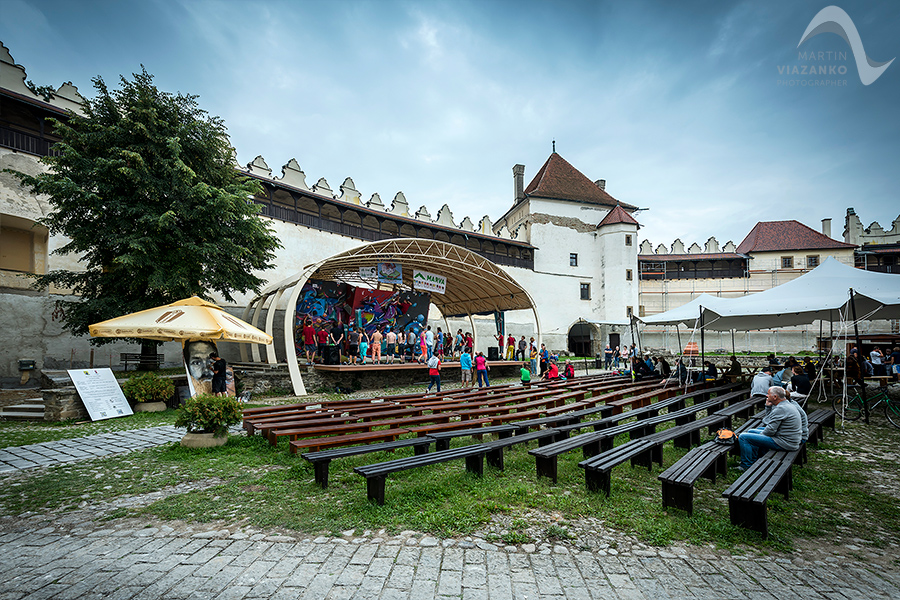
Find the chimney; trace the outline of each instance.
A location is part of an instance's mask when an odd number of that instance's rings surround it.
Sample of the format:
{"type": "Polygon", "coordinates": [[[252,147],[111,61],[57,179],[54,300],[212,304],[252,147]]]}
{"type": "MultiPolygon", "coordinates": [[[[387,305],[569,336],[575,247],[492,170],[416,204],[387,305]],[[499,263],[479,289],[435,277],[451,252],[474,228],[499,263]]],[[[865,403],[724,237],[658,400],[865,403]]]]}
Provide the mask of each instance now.
{"type": "Polygon", "coordinates": [[[524,190],[523,178],[524,176],[525,166],[517,163],[513,168],[515,199],[516,203],[525,198],[524,190]]]}
{"type": "Polygon", "coordinates": [[[596,181],[595,182],[599,189],[605,191],[606,181],[605,179],[600,179],[596,181]]]}
{"type": "Polygon", "coordinates": [[[827,237],[831,238],[831,224],[832,218],[826,218],[821,221],[822,225],[821,230],[823,235],[827,236],[827,237]]]}

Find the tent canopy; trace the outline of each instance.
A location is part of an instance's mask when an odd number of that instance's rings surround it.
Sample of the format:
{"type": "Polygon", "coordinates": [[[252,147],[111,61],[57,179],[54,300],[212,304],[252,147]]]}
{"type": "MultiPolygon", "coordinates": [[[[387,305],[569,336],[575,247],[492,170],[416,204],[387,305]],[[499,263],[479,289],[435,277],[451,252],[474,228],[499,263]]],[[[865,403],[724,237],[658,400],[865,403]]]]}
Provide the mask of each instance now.
{"type": "Polygon", "coordinates": [[[820,266],[796,279],[760,293],[731,299],[702,296],[679,308],[642,319],[645,323],[664,324],[684,323],[692,326],[702,304],[704,312],[704,328],[717,331],[766,329],[808,324],[820,320],[838,320],[842,314],[845,319],[849,317],[850,289],[854,291],[857,318],[869,315],[870,319],[900,319],[900,276],[856,269],[829,257],[820,266]],[[690,319],[685,319],[683,310],[694,314],[690,319]]]}
{"type": "Polygon", "coordinates": [[[709,295],[704,293],[682,306],[655,315],[644,317],[639,317],[640,321],[646,324],[659,325],[684,325],[690,327],[694,326],[700,315],[700,307],[702,306],[705,313],[709,308],[717,307],[731,300],[709,295]]]}

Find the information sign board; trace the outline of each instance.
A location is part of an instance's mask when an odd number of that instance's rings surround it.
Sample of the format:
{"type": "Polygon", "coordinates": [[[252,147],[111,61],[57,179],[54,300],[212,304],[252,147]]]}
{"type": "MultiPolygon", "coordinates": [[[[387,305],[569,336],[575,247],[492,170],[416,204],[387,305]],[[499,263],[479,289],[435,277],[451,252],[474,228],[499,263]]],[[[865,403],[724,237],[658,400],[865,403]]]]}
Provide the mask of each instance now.
{"type": "Polygon", "coordinates": [[[123,416],[132,415],[133,412],[110,368],[101,368],[99,369],[74,369],[67,371],[92,420],[94,421],[123,416]]]}

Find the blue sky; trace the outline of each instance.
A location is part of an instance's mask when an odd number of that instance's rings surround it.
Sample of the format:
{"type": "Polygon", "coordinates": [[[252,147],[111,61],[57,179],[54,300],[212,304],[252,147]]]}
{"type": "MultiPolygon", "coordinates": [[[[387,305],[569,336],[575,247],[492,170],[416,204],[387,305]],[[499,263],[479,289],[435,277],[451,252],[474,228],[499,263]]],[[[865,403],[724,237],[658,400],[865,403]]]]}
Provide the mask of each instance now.
{"type": "MultiPolygon", "coordinates": [[[[650,209],[639,214],[641,240],[703,242],[710,236],[739,243],[757,221],[796,219],[818,229],[822,218],[833,218],[832,235],[841,236],[846,208],[854,207],[865,225],[877,221],[887,228],[900,213],[897,179],[900,150],[900,61],[869,86],[862,85],[849,46],[833,32],[818,35],[796,48],[808,24],[827,2],[565,2],[217,1],[1,1],[0,38],[38,86],[72,81],[84,95],[92,93],[90,78],[100,74],[109,84],[145,65],[161,89],[200,95],[200,106],[225,120],[242,165],[262,154],[277,175],[289,158],[297,158],[311,185],[324,176],[335,190],[349,175],[366,200],[377,191],[386,204],[402,189],[413,210],[424,204],[433,216],[447,202],[456,220],[501,217],[513,200],[512,165],[525,164],[527,184],[550,154],[553,138],[559,153],[591,179],[607,179],[607,191],[623,201],[650,209]],[[812,65],[798,51],[845,51],[847,60],[822,60],[815,64],[846,68],[845,75],[821,77],[779,75],[779,68],[812,65]],[[788,80],[846,80],[846,85],[822,87],[784,84],[788,80]]],[[[879,63],[900,56],[900,3],[890,1],[839,3],[856,25],[868,56],[879,63]]]]}

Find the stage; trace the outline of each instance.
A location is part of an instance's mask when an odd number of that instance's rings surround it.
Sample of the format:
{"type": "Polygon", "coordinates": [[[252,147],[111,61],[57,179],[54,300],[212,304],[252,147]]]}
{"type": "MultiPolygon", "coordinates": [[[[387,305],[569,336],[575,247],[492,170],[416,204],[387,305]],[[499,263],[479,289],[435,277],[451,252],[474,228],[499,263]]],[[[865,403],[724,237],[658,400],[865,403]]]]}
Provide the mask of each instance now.
{"type": "MultiPolygon", "coordinates": [[[[429,382],[428,367],[425,363],[410,362],[406,363],[395,362],[378,364],[304,365],[300,366],[308,391],[313,393],[335,391],[339,388],[344,391],[353,390],[374,390],[402,385],[414,386],[418,385],[427,386],[429,382]]],[[[488,378],[519,378],[522,361],[490,361],[488,378]]],[[[461,364],[457,361],[441,363],[441,382],[461,382],[461,364]]],[[[474,384],[476,378],[474,372],[472,378],[474,384]]]]}

